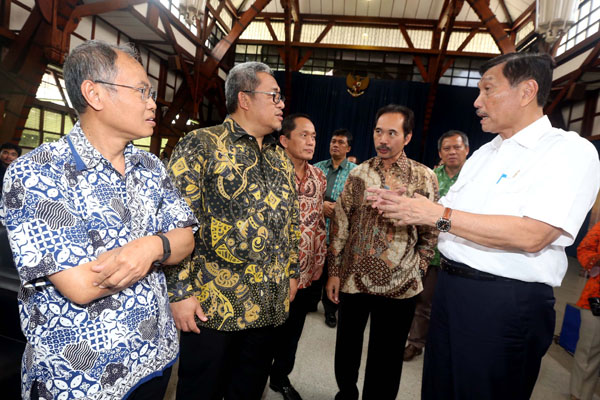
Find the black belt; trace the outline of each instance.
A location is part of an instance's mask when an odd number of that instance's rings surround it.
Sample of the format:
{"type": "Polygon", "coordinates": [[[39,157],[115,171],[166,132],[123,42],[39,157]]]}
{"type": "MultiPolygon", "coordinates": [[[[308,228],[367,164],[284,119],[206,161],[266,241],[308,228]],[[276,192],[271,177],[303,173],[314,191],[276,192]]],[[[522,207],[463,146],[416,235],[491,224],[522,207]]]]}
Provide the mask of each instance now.
{"type": "Polygon", "coordinates": [[[508,281],[513,282],[517,281],[517,280],[496,275],[475,269],[465,264],[450,260],[442,256],[440,262],[440,269],[451,275],[454,275],[466,278],[485,281],[508,281]]]}

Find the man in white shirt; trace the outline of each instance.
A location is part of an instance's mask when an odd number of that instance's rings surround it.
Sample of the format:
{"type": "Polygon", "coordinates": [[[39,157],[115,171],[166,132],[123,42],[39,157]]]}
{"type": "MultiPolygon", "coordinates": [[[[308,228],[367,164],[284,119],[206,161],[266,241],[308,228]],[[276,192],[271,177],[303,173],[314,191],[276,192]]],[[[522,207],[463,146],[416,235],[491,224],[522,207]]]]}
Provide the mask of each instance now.
{"type": "Polygon", "coordinates": [[[551,86],[553,61],[549,55],[514,53],[493,58],[481,67],[480,93],[474,104],[484,131],[499,134],[491,142],[483,146],[465,163],[459,178],[439,204],[417,195],[410,199],[382,189],[370,189],[375,207],[398,224],[418,224],[436,226],[440,231],[438,247],[442,255],[441,269],[434,297],[422,385],[422,399],[529,399],[537,378],[542,358],[551,343],[555,322],[553,286],[559,286],[566,272],[567,260],[564,249],[573,243],[580,227],[595,200],[600,183],[600,165],[595,147],[576,133],[553,128],[543,111],[551,86]]]}

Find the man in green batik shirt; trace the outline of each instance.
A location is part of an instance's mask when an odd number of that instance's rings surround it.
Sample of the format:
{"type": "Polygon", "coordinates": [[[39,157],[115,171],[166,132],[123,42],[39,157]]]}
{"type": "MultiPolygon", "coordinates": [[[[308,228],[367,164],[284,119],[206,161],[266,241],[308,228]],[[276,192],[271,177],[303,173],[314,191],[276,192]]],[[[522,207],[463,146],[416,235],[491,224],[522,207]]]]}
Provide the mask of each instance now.
{"type": "MultiPolygon", "coordinates": [[[[424,289],[417,297],[417,303],[413,320],[409,334],[408,343],[404,353],[404,360],[409,361],[421,354],[425,345],[428,330],[432,299],[437,279],[437,275],[440,263],[440,254],[436,247],[435,255],[430,264],[423,282],[424,289]]],[[[469,150],[469,144],[467,135],[461,131],[451,130],[442,135],[438,141],[438,151],[441,161],[441,165],[434,169],[438,180],[440,197],[445,196],[452,185],[457,181],[460,171],[466,160],[469,150]]]]}

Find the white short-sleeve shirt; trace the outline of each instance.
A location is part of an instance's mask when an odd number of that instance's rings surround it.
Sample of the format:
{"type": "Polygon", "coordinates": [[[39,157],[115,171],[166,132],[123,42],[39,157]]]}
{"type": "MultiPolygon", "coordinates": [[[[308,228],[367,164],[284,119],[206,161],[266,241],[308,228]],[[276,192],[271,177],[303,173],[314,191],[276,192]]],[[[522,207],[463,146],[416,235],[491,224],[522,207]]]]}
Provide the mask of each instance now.
{"type": "Polygon", "coordinates": [[[564,233],[550,245],[536,253],[493,249],[456,236],[451,233],[440,233],[438,247],[444,256],[485,272],[529,282],[540,282],[559,287],[566,271],[567,261],[564,248],[572,244],[588,212],[594,203],[600,184],[600,165],[597,151],[591,143],[574,132],[567,132],[553,127],[545,115],[510,138],[505,140],[498,136],[475,152],[465,164],[457,181],[441,201],[443,205],[453,209],[479,214],[520,216],[532,218],[562,229],[564,233]]]}

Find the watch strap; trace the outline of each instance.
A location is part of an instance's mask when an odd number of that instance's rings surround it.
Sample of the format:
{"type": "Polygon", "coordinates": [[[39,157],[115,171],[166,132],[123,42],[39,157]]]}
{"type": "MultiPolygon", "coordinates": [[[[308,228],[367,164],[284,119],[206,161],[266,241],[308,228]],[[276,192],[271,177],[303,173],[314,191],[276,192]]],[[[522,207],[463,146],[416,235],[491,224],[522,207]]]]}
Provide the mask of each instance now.
{"type": "Polygon", "coordinates": [[[161,239],[163,247],[163,257],[159,260],[155,261],[152,266],[160,266],[171,256],[171,252],[170,243],[167,237],[161,232],[158,232],[154,235],[157,236],[161,239]]]}

